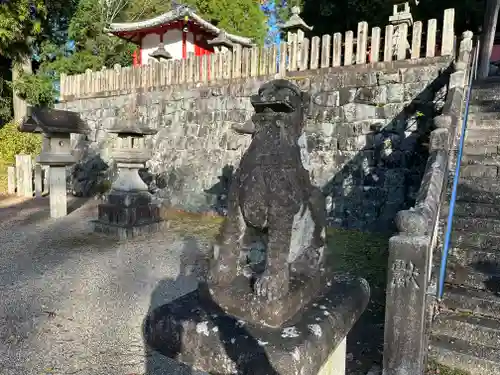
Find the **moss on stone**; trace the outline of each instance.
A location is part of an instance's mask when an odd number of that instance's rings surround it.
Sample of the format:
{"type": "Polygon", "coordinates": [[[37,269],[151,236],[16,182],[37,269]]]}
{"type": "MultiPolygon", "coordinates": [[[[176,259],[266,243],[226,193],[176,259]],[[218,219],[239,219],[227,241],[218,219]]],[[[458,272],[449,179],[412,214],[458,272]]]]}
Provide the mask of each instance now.
{"type": "Polygon", "coordinates": [[[429,361],[427,368],[426,375],[471,375],[469,372],[457,369],[454,369],[440,364],[434,361],[429,361]]]}

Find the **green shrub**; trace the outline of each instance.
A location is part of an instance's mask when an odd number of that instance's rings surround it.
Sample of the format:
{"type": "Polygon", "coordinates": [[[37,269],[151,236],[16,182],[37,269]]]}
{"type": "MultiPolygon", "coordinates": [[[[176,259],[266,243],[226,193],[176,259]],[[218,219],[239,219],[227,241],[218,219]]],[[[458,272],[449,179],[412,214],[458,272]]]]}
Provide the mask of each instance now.
{"type": "Polygon", "coordinates": [[[26,133],[18,131],[16,123],[12,121],[4,125],[0,130],[0,164],[11,164],[15,162],[15,156],[18,154],[29,154],[35,156],[41,152],[42,137],[40,134],[26,133]]]}

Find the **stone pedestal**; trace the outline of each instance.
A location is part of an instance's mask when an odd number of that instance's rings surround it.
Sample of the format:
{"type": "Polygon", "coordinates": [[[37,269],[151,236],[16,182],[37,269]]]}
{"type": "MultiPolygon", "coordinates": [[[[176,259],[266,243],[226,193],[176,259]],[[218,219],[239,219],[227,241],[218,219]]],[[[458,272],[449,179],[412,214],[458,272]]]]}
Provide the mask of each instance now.
{"type": "Polygon", "coordinates": [[[279,328],[272,328],[247,322],[230,315],[213,300],[206,286],[202,285],[199,289],[152,311],[144,323],[144,337],[151,348],[168,357],[176,359],[194,368],[211,374],[224,375],[236,374],[243,375],[344,375],[346,355],[345,337],[365,308],[368,301],[369,291],[368,285],[363,279],[346,278],[333,280],[324,294],[314,298],[301,313],[289,320],[279,328]]]}
{"type": "MultiPolygon", "coordinates": [[[[77,162],[76,158],[72,153],[71,143],[70,139],[71,133],[85,133],[89,130],[77,113],[69,111],[30,107],[28,110],[28,115],[24,120],[19,127],[20,131],[26,132],[43,133],[42,153],[36,159],[38,164],[50,167],[49,177],[50,193],[49,197],[50,205],[50,216],[53,218],[59,218],[67,215],[66,167],[77,162]]],[[[37,186],[38,193],[40,193],[40,186],[37,186]]]]}
{"type": "Polygon", "coordinates": [[[98,206],[98,219],[93,221],[94,231],[114,235],[121,239],[131,238],[140,235],[155,232],[161,229],[164,222],[160,216],[160,205],[154,202],[152,194],[148,193],[148,188],[139,175],[139,169],[143,168],[146,161],[151,157],[150,151],[145,148],[144,135],[149,134],[154,134],[157,130],[149,129],[134,129],[134,133],[129,130],[113,129],[109,131],[118,133],[118,137],[112,149],[112,156],[117,163],[118,171],[118,176],[112,185],[110,193],[106,196],[106,201],[98,206]]]}

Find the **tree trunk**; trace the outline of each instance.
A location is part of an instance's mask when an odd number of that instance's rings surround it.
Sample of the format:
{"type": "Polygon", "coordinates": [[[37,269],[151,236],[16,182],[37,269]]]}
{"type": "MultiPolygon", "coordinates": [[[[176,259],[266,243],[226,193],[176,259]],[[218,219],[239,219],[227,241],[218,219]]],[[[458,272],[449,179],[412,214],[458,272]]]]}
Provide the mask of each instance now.
{"type": "Polygon", "coordinates": [[[484,19],[480,46],[479,61],[480,63],[478,71],[478,78],[485,78],[488,76],[490,59],[494,42],[498,17],[498,13],[500,9],[500,0],[487,0],[484,19]]]}
{"type": "MultiPolygon", "coordinates": [[[[27,103],[22,99],[17,96],[14,89],[13,94],[13,101],[14,121],[17,123],[21,121],[23,117],[25,117],[27,113],[27,103]]],[[[22,62],[18,63],[12,62],[12,80],[13,84],[20,76],[20,71],[27,73],[32,73],[32,65],[31,58],[27,57],[22,59],[22,62]]]]}

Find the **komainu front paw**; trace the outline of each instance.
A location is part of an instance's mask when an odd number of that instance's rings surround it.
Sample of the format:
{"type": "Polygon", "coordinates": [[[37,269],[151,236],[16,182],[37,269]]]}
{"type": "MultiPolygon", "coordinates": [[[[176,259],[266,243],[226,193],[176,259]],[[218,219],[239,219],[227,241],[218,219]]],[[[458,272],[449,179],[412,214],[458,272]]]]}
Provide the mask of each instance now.
{"type": "Polygon", "coordinates": [[[279,269],[266,269],[266,270],[255,283],[255,293],[259,296],[267,298],[270,301],[278,300],[284,297],[289,291],[289,270],[288,265],[284,267],[279,269]]]}

